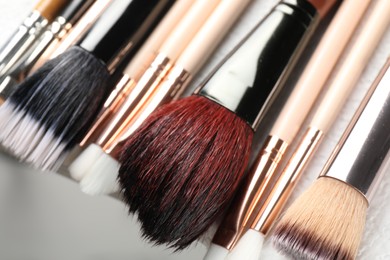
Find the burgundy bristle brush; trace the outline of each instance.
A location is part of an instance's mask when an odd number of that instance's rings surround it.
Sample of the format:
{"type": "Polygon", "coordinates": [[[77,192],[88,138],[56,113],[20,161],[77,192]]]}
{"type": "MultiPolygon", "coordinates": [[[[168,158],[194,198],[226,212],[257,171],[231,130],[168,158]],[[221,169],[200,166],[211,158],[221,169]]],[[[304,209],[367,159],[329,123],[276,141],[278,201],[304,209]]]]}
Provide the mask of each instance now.
{"type": "Polygon", "coordinates": [[[261,118],[277,92],[284,83],[319,19],[320,14],[330,6],[322,1],[301,1],[285,0],[276,5],[266,18],[258,24],[221,64],[194,95],[163,106],[152,114],[128,140],[122,152],[120,160],[121,165],[118,178],[130,213],[138,213],[144,237],[157,244],[165,243],[178,250],[187,247],[211,225],[226,207],[242,177],[248,161],[253,134],[261,118]]]}
{"type": "Polygon", "coordinates": [[[90,30],[76,45],[57,57],[49,61],[19,85],[13,93],[0,108],[0,140],[5,147],[21,160],[29,162],[36,168],[55,170],[59,166],[69,150],[78,143],[85,133],[111,89],[110,80],[120,73],[126,61],[135,53],[167,11],[173,4],[175,0],[149,0],[147,4],[142,0],[115,0],[90,30]]]}

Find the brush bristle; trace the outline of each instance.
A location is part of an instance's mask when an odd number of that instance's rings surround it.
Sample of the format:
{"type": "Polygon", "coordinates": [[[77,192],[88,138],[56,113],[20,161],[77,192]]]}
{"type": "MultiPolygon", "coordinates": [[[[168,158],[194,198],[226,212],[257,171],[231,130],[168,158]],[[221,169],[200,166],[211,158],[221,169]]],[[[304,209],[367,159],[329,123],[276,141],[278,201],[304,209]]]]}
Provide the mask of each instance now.
{"type": "Polygon", "coordinates": [[[362,194],[347,184],[332,178],[324,177],[320,177],[312,186],[312,187],[299,197],[287,211],[277,226],[273,237],[276,247],[285,253],[301,259],[351,260],[355,259],[358,249],[364,228],[368,203],[362,194]]]}
{"type": "Polygon", "coordinates": [[[247,230],[243,237],[241,237],[237,244],[228,255],[226,259],[229,260],[243,260],[241,259],[250,260],[259,260],[260,258],[262,248],[264,241],[264,235],[256,230],[250,229],[248,230],[247,230]]]}
{"type": "Polygon", "coordinates": [[[95,144],[91,144],[79,155],[78,155],[76,159],[69,165],[68,170],[72,178],[77,181],[81,181],[86,174],[94,163],[104,154],[104,152],[101,147],[95,144]]]}
{"type": "Polygon", "coordinates": [[[204,260],[225,260],[229,252],[226,248],[216,244],[211,244],[206,254],[203,259],[204,260]]]}
{"type": "Polygon", "coordinates": [[[95,195],[108,194],[116,192],[120,190],[119,185],[117,179],[119,168],[119,163],[115,159],[108,155],[104,153],[92,164],[90,168],[80,183],[81,190],[85,193],[91,195],[95,195]]]}
{"type": "Polygon", "coordinates": [[[73,147],[83,135],[99,109],[108,91],[107,89],[109,74],[104,64],[89,53],[78,47],[73,47],[55,59],[49,61],[40,69],[18,86],[15,91],[0,109],[0,139],[5,147],[22,160],[32,163],[35,167],[45,169],[53,169],[59,166],[61,159],[65,158],[65,153],[73,147]]]}
{"type": "Polygon", "coordinates": [[[138,213],[144,236],[157,244],[165,243],[177,249],[182,249],[188,246],[203,233],[217,218],[226,207],[231,199],[247,165],[253,134],[251,127],[236,115],[225,108],[203,97],[196,95],[165,105],[150,115],[140,128],[129,138],[123,150],[120,161],[119,179],[124,195],[125,202],[128,204],[130,213],[138,213]]]}

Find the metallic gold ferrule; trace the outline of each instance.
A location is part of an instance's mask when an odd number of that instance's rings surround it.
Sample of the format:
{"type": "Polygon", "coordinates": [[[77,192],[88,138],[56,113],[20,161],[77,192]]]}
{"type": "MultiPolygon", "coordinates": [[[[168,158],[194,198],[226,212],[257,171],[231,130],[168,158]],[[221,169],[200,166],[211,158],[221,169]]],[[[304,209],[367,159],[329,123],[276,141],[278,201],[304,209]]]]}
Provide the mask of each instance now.
{"type": "Polygon", "coordinates": [[[276,136],[269,136],[266,141],[254,165],[250,170],[241,189],[238,192],[237,196],[230,209],[227,215],[222,223],[213,239],[213,243],[220,245],[230,250],[232,249],[241,237],[253,222],[261,208],[261,202],[265,199],[266,189],[274,174],[288,146],[288,144],[276,136]]]}
{"type": "Polygon", "coordinates": [[[254,229],[266,235],[275,221],[304,170],[313,155],[317,149],[324,135],[320,130],[310,127],[306,131],[293,155],[281,173],[273,183],[271,190],[269,190],[266,196],[266,200],[258,206],[259,208],[258,213],[254,220],[250,226],[251,229],[254,229]]]}

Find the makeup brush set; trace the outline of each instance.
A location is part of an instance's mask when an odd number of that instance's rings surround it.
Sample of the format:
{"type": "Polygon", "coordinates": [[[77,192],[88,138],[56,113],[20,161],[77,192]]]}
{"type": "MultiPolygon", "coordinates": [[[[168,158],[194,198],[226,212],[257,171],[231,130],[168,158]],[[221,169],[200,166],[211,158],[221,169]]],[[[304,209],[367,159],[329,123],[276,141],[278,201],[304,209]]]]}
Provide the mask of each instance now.
{"type": "Polygon", "coordinates": [[[387,168],[390,145],[390,59],[386,62],[366,94],[314,184],[282,212],[300,178],[333,125],[371,59],[390,23],[390,0],[281,0],[249,31],[197,87],[191,84],[235,23],[252,4],[249,0],[41,0],[0,51],[0,142],[4,151],[37,169],[63,172],[79,183],[81,191],[90,195],[113,195],[125,202],[130,214],[136,215],[141,226],[142,236],[152,243],[165,245],[176,250],[185,249],[207,233],[211,226],[219,223],[204,260],[254,260],[261,259],[261,251],[264,240],[269,238],[280,252],[294,259],[356,259],[366,220],[367,209],[387,168]],[[303,56],[308,60],[302,72],[296,76],[296,66],[303,56]],[[319,42],[312,53],[306,52],[314,34],[319,42]],[[260,131],[266,123],[270,131],[260,131]],[[265,140],[258,145],[257,139],[265,140]]]}

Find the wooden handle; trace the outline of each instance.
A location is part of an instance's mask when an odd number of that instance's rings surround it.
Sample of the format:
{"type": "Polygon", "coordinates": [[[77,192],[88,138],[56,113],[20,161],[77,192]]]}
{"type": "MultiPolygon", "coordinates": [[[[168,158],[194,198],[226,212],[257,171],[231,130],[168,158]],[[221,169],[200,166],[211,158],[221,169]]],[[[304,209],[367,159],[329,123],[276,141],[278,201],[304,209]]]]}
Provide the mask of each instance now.
{"type": "Polygon", "coordinates": [[[49,22],[55,19],[58,14],[70,1],[71,0],[40,0],[35,7],[35,10],[39,12],[42,16],[49,20],[49,22]]]}

